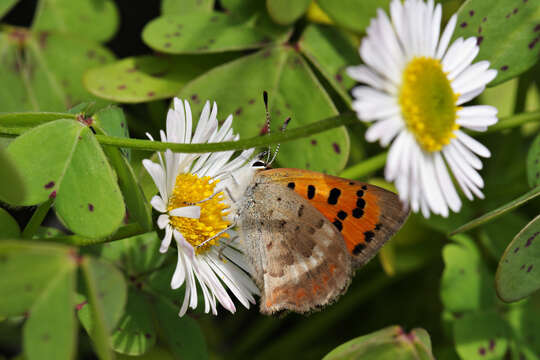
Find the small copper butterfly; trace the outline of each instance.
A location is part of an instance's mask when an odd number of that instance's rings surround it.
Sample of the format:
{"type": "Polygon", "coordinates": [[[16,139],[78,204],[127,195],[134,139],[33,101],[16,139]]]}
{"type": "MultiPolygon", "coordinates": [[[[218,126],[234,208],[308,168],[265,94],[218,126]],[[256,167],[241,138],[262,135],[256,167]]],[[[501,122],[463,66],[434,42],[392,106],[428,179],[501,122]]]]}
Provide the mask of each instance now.
{"type": "Polygon", "coordinates": [[[244,250],[252,265],[254,279],[261,292],[260,312],[270,314],[284,310],[304,313],[316,310],[332,302],[345,292],[356,269],[369,261],[386,241],[398,230],[407,218],[409,211],[403,207],[397,195],[391,192],[373,185],[306,170],[279,168],[258,171],[247,188],[237,223],[243,238],[244,250]]]}

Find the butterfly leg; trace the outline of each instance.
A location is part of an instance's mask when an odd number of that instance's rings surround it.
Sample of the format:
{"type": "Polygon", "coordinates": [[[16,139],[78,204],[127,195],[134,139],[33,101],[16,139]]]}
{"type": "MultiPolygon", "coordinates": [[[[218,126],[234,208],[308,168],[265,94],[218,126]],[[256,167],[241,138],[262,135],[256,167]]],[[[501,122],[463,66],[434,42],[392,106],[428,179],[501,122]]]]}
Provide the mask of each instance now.
{"type": "Polygon", "coordinates": [[[236,221],[231,224],[231,225],[215,234],[215,235],[207,239],[201,243],[197,245],[197,247],[201,247],[202,246],[208,242],[220,236],[226,232],[227,231],[235,227],[236,225],[236,221]]]}
{"type": "Polygon", "coordinates": [[[202,200],[195,202],[182,202],[187,206],[191,206],[200,204],[210,200],[215,197],[215,196],[219,194],[219,192],[217,192],[202,200]]]}
{"type": "Polygon", "coordinates": [[[219,249],[218,254],[219,259],[223,261],[224,260],[223,255],[224,255],[223,252],[227,246],[233,248],[232,243],[238,239],[240,237],[236,236],[235,237],[228,239],[227,239],[222,243],[226,246],[223,246],[219,249]]]}

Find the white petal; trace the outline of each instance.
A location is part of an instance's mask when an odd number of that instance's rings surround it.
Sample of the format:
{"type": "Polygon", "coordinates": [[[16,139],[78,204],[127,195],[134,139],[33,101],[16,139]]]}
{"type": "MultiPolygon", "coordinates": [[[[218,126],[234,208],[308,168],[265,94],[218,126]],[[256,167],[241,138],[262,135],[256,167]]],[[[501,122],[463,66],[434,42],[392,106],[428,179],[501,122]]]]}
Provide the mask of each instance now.
{"type": "Polygon", "coordinates": [[[463,174],[467,176],[467,178],[473,182],[477,187],[482,188],[484,184],[482,177],[478,173],[471,165],[462,158],[461,158],[459,153],[453,143],[450,143],[445,149],[447,153],[454,161],[458,167],[462,170],[463,174]]]}
{"type": "Polygon", "coordinates": [[[400,162],[403,146],[405,145],[405,141],[406,133],[402,132],[391,145],[388,155],[385,168],[385,177],[387,181],[394,181],[398,174],[400,162]]]}
{"type": "Polygon", "coordinates": [[[456,134],[459,141],[475,153],[482,157],[489,158],[491,155],[490,150],[473,138],[463,132],[459,130],[458,130],[454,132],[456,134]]]}
{"type": "Polygon", "coordinates": [[[163,214],[159,216],[157,220],[158,227],[161,229],[163,229],[169,224],[170,220],[169,221],[169,216],[165,214],[163,214]]]}
{"type": "Polygon", "coordinates": [[[457,20],[457,16],[455,13],[449,20],[441,37],[439,43],[435,57],[440,60],[444,55],[446,51],[449,42],[453,34],[457,20]]]}
{"type": "Polygon", "coordinates": [[[185,120],[183,108],[181,99],[174,98],[173,102],[174,109],[169,109],[167,117],[166,128],[168,141],[172,142],[181,143],[183,142],[185,134],[185,120]]]}
{"type": "Polygon", "coordinates": [[[192,114],[190,106],[188,101],[184,100],[185,115],[186,121],[185,138],[184,143],[188,144],[191,143],[192,131],[192,114]]]}
{"type": "Polygon", "coordinates": [[[440,3],[435,6],[431,27],[431,34],[432,34],[430,50],[428,56],[431,57],[435,57],[435,53],[439,39],[441,22],[442,12],[442,8],[440,3]]]}
{"type": "Polygon", "coordinates": [[[396,85],[400,83],[401,80],[397,68],[393,66],[389,57],[384,51],[377,46],[381,45],[373,42],[381,39],[376,40],[369,36],[364,42],[363,40],[360,49],[360,55],[363,61],[377,72],[381,76],[390,82],[396,85]]]}
{"type": "Polygon", "coordinates": [[[463,54],[456,60],[456,64],[451,70],[446,71],[451,73],[448,74],[448,79],[451,80],[455,79],[458,76],[469,66],[470,66],[473,61],[479,53],[479,48],[476,44],[476,38],[471,38],[466,40],[464,47],[468,45],[469,47],[464,50],[463,54]],[[472,39],[475,42],[472,46],[467,42],[472,39]]]}
{"type": "Polygon", "coordinates": [[[456,120],[456,123],[461,126],[468,128],[473,129],[480,127],[487,127],[497,123],[498,120],[497,117],[490,117],[480,118],[482,117],[475,118],[465,117],[461,117],[456,120]]]}
{"type": "Polygon", "coordinates": [[[399,133],[404,129],[404,123],[400,116],[396,116],[398,117],[391,117],[392,121],[388,123],[387,131],[381,136],[380,141],[381,146],[386,147],[395,137],[399,133]]]}
{"type": "Polygon", "coordinates": [[[478,105],[474,106],[466,106],[461,108],[457,113],[458,117],[493,117],[497,115],[498,111],[495,107],[487,105],[478,105]]]}
{"type": "Polygon", "coordinates": [[[466,126],[467,129],[478,132],[483,132],[487,131],[488,127],[486,126],[466,126]]]}
{"type": "Polygon", "coordinates": [[[358,114],[361,121],[372,121],[376,119],[379,119],[400,114],[400,107],[397,105],[396,98],[387,94],[369,87],[363,86],[359,86],[352,89],[352,94],[356,99],[353,103],[352,107],[358,114]]]}
{"type": "Polygon", "coordinates": [[[210,121],[210,102],[207,100],[201,112],[199,120],[194,134],[192,139],[192,143],[199,143],[207,141],[203,138],[204,134],[208,133],[209,127],[211,126],[210,121]]]}
{"type": "Polygon", "coordinates": [[[382,9],[377,9],[377,17],[368,30],[368,34],[371,38],[370,43],[374,44],[378,53],[384,57],[385,62],[388,66],[387,69],[387,73],[390,72],[389,78],[399,78],[401,69],[404,63],[404,56],[391,24],[386,14],[382,9]]]}
{"type": "Polygon", "coordinates": [[[224,246],[222,252],[225,257],[238,266],[243,270],[248,273],[252,273],[252,269],[247,260],[245,255],[239,251],[234,249],[229,246],[224,246]]]}
{"type": "Polygon", "coordinates": [[[429,207],[426,198],[423,196],[421,196],[420,199],[420,207],[423,217],[428,218],[430,217],[429,207]]]}
{"type": "Polygon", "coordinates": [[[346,70],[349,76],[355,80],[369,85],[374,88],[380,90],[394,94],[397,93],[397,87],[390,82],[384,79],[371,70],[368,66],[360,65],[358,66],[352,66],[347,68],[346,70]]]}
{"type": "Polygon", "coordinates": [[[389,143],[397,134],[403,127],[403,123],[399,117],[394,116],[383,120],[377,121],[372,125],[368,129],[365,136],[367,141],[372,142],[379,140],[381,140],[381,145],[386,147],[389,143]]]}
{"type": "MultiPolygon", "coordinates": [[[[171,288],[174,289],[178,289],[184,282],[186,278],[186,267],[190,265],[184,263],[184,259],[181,248],[178,248],[178,254],[177,265],[173,274],[171,281],[171,288]]],[[[187,295],[187,290],[186,292],[186,297],[187,295]]]]}
{"type": "Polygon", "coordinates": [[[463,179],[464,177],[461,170],[460,170],[451,157],[447,156],[446,148],[443,148],[442,152],[446,160],[446,161],[450,168],[452,173],[453,173],[454,177],[460,186],[460,187],[465,195],[469,200],[473,200],[473,196],[471,192],[463,179]]]}
{"type": "Polygon", "coordinates": [[[446,54],[443,58],[441,62],[443,67],[444,72],[450,73],[449,79],[452,79],[452,73],[460,73],[466,66],[470,64],[476,55],[479,49],[476,45],[476,38],[472,37],[466,40],[459,38],[451,45],[446,54]],[[472,54],[476,54],[471,59],[472,54]]]}
{"type": "Polygon", "coordinates": [[[407,21],[404,11],[403,6],[400,0],[393,0],[390,5],[390,9],[391,19],[395,29],[396,34],[399,40],[404,51],[405,55],[409,54],[411,47],[409,43],[408,34],[408,30],[406,29],[407,21]]]}
{"type": "Polygon", "coordinates": [[[452,146],[455,147],[461,157],[466,161],[474,168],[478,170],[482,169],[483,165],[482,166],[482,161],[471,151],[467,148],[459,141],[452,141],[452,146]]]}
{"type": "Polygon", "coordinates": [[[250,292],[240,286],[242,285],[239,278],[240,273],[233,273],[231,268],[226,267],[225,264],[218,259],[213,256],[206,256],[208,264],[219,278],[226,286],[244,306],[244,307],[249,308],[249,302],[248,298],[253,299],[250,292]]]}
{"type": "Polygon", "coordinates": [[[189,218],[198,219],[200,218],[200,210],[201,210],[200,206],[194,205],[192,206],[186,206],[177,208],[170,211],[169,212],[170,215],[173,216],[189,218]]]}
{"type": "Polygon", "coordinates": [[[152,178],[158,189],[162,198],[167,199],[169,198],[168,194],[166,190],[165,175],[165,171],[162,166],[153,162],[147,158],[142,161],[144,167],[152,178]]]}
{"type": "Polygon", "coordinates": [[[216,296],[221,305],[229,311],[234,313],[236,309],[232,300],[212,269],[205,260],[201,260],[199,266],[200,264],[200,270],[199,277],[204,279],[210,289],[216,296]]]}
{"type": "Polygon", "coordinates": [[[162,197],[155,195],[151,200],[151,204],[153,208],[157,211],[162,213],[167,211],[166,210],[167,208],[165,203],[162,197]]]}
{"type": "Polygon", "coordinates": [[[165,236],[161,242],[159,251],[162,253],[163,253],[167,252],[171,242],[172,237],[172,233],[173,231],[171,226],[167,226],[165,229],[165,236]]]}
{"type": "Polygon", "coordinates": [[[440,185],[443,190],[442,192],[445,198],[447,203],[452,211],[457,212],[461,209],[461,201],[457,193],[449,175],[441,155],[439,152],[434,152],[434,158],[435,172],[437,176],[438,181],[440,185]]]}
{"type": "Polygon", "coordinates": [[[489,61],[481,61],[470,66],[459,75],[451,84],[452,88],[456,93],[463,94],[484,86],[493,80],[497,76],[497,71],[492,69],[488,69],[489,65],[489,61]]]}
{"type": "Polygon", "coordinates": [[[179,251],[179,257],[182,257],[183,262],[185,262],[185,292],[184,301],[180,310],[179,315],[182,316],[186,313],[188,306],[193,303],[193,301],[197,302],[197,291],[195,282],[194,277],[194,273],[193,264],[189,258],[184,254],[179,251]]]}
{"type": "Polygon", "coordinates": [[[178,231],[174,229],[173,234],[173,235],[177,244],[177,247],[182,249],[185,254],[191,259],[193,259],[195,255],[195,252],[193,247],[190,243],[186,241],[182,234],[178,231]]]}
{"type": "Polygon", "coordinates": [[[485,90],[485,86],[480,87],[462,94],[459,97],[456,103],[456,105],[460,105],[465,103],[475,98],[479,95],[485,90]]]}
{"type": "Polygon", "coordinates": [[[430,208],[435,214],[439,214],[444,217],[448,217],[448,209],[435,175],[433,160],[426,154],[421,154],[420,163],[420,177],[423,184],[423,188],[422,194],[430,208]]]}

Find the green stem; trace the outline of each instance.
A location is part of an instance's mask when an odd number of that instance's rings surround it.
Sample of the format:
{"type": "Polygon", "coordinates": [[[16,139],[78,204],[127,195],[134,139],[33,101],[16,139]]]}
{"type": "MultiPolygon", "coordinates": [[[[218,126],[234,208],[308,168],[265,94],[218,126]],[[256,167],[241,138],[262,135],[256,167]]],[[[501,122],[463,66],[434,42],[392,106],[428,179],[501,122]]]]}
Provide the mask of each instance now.
{"type": "MultiPolygon", "coordinates": [[[[188,153],[199,153],[221,151],[249,149],[255,147],[262,147],[278,143],[282,143],[305,137],[342,126],[357,123],[358,121],[355,114],[351,113],[346,113],[314,123],[282,132],[263,136],[258,136],[237,141],[232,141],[216,143],[196,144],[184,144],[146,140],[115,137],[103,135],[96,135],[96,139],[103,145],[109,145],[119,147],[151,151],[163,151],[169,149],[175,152],[188,153]]],[[[19,135],[30,129],[22,127],[10,127],[0,126],[0,134],[13,135],[19,135]]]]}
{"type": "Polygon", "coordinates": [[[262,136],[258,136],[237,141],[231,141],[218,143],[196,144],[186,144],[155,142],[144,140],[117,138],[108,136],[96,135],[97,140],[102,144],[110,145],[128,148],[135,148],[140,150],[157,151],[162,151],[169,149],[174,152],[191,153],[198,153],[219,151],[238,150],[267,146],[273,144],[286,142],[305,137],[341,126],[352,124],[358,121],[353,113],[349,113],[327,119],[301,127],[278,133],[262,136]]]}
{"type": "Polygon", "coordinates": [[[98,244],[110,242],[120,240],[130,237],[146,233],[139,224],[134,223],[119,228],[112,236],[105,238],[90,238],[78,235],[72,235],[56,237],[48,238],[45,240],[56,242],[77,246],[85,246],[98,244]]]}
{"type": "Polygon", "coordinates": [[[535,111],[533,112],[528,112],[506,117],[499,119],[498,123],[494,124],[495,125],[489,127],[487,131],[483,133],[475,133],[478,135],[495,132],[507,129],[518,127],[526,123],[536,121],[540,121],[540,111],[535,111]]]}
{"type": "Polygon", "coordinates": [[[32,238],[32,237],[40,226],[52,205],[54,199],[52,197],[37,207],[28,223],[27,224],[24,229],[22,235],[23,238],[32,238]]]}
{"type": "Polygon", "coordinates": [[[345,178],[356,179],[360,178],[381,168],[385,165],[387,156],[387,152],[383,152],[375,156],[360,162],[350,167],[343,170],[340,174],[340,176],[345,178]]]}
{"type": "Polygon", "coordinates": [[[540,195],[540,185],[516,199],[502,206],[479,217],[459,227],[450,233],[449,236],[468,231],[480,225],[484,224],[493,220],[507,212],[512,210],[522,205],[536,197],[540,195]]]}
{"type": "Polygon", "coordinates": [[[69,113],[51,112],[16,112],[14,113],[10,113],[0,114],[0,123],[4,126],[8,126],[31,127],[39,125],[48,122],[60,119],[75,119],[78,117],[74,114],[69,113]]]}

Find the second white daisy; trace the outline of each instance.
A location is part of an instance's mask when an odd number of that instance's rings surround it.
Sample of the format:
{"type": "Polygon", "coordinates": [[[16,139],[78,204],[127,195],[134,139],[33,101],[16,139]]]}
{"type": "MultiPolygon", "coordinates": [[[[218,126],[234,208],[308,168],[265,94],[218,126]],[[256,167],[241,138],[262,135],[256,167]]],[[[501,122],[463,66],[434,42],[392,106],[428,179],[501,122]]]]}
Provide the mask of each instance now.
{"type": "MultiPolygon", "coordinates": [[[[151,176],[159,191],[159,195],[154,196],[151,203],[155,210],[161,213],[157,221],[158,226],[166,231],[159,250],[166,253],[173,237],[177,243],[178,257],[177,266],[171,281],[171,288],[176,289],[185,283],[185,296],[180,311],[180,316],[184,315],[189,307],[196,309],[198,302],[197,281],[202,291],[205,304],[205,312],[217,313],[216,300],[229,311],[235,312],[235,306],[228,293],[227,288],[246,307],[255,302],[253,295],[260,293],[249,275],[249,269],[243,255],[238,251],[238,245],[233,233],[228,229],[233,222],[228,211],[240,198],[256,168],[251,159],[254,149],[249,149],[233,159],[234,151],[198,154],[173,153],[169,149],[162,154],[158,153],[159,164],[147,159],[142,161],[144,166],[151,176]]],[[[174,98],[174,109],[169,110],[166,123],[166,132],[161,131],[161,142],[196,143],[218,142],[238,140],[238,135],[233,134],[231,114],[219,129],[216,103],[211,109],[209,101],[205,104],[195,131],[192,137],[192,116],[189,102],[174,98]]]]}
{"type": "Polygon", "coordinates": [[[391,144],[385,170],[385,176],[388,181],[394,181],[402,201],[409,202],[414,212],[421,210],[426,218],[431,212],[447,217],[450,209],[455,212],[460,210],[462,204],[449,173],[448,168],[467,198],[473,200],[473,194],[482,199],[483,180],[477,171],[483,167],[479,157],[489,157],[491,152],[487,148],[460,129],[464,128],[476,131],[483,131],[497,122],[497,109],[491,106],[461,106],[482,93],[487,84],[496,77],[497,72],[489,68],[489,61],[482,61],[472,64],[479,51],[476,38],[459,38],[448,46],[456,25],[457,15],[452,16],[440,37],[440,31],[442,10],[440,4],[434,6],[434,1],[407,0],[403,3],[399,0],[393,0],[390,5],[391,19],[379,8],[377,18],[373,19],[360,48],[360,55],[365,64],[348,68],[348,74],[355,80],[368,85],[353,88],[353,107],[361,121],[373,122],[365,134],[368,141],[378,141],[384,146],[391,144]]]}

